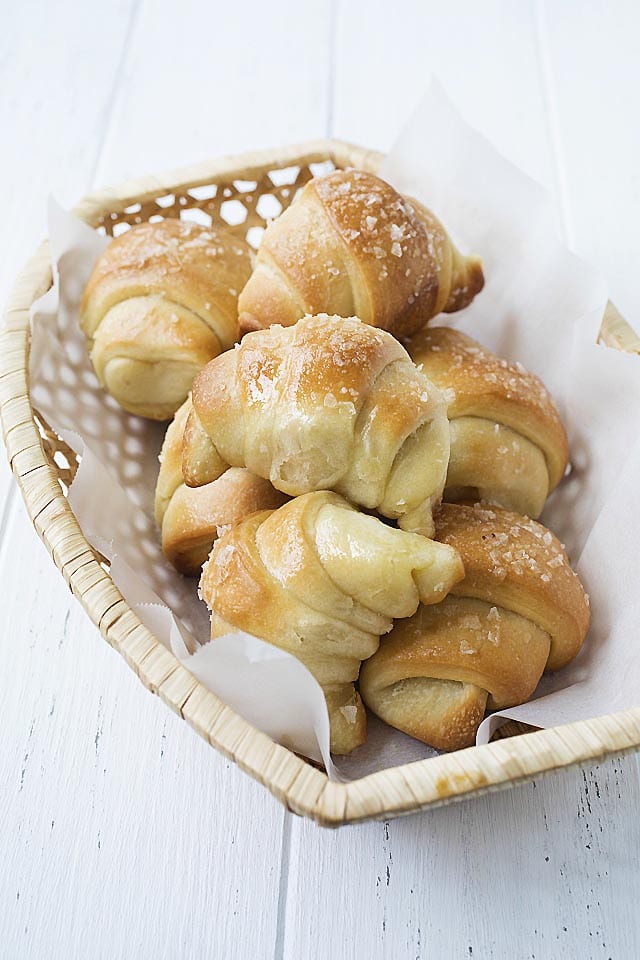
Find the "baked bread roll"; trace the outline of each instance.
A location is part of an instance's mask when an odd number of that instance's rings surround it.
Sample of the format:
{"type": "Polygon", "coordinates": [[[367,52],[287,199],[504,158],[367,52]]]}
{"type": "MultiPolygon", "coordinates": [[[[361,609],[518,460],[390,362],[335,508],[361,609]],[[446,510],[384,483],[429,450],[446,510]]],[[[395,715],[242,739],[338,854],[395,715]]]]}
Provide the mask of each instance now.
{"type": "Polygon", "coordinates": [[[287,498],[264,479],[256,477],[245,469],[229,469],[213,482],[197,489],[187,488],[183,481],[181,465],[182,455],[182,437],[186,421],[191,408],[191,402],[188,398],[176,414],[167,431],[160,456],[161,463],[155,494],[155,517],[161,532],[163,553],[179,572],[193,576],[198,574],[209,555],[220,530],[257,510],[273,509],[282,505],[287,498]]]}
{"type": "Polygon", "coordinates": [[[449,393],[451,400],[448,407],[451,435],[451,451],[444,497],[447,501],[468,500],[483,500],[531,517],[539,516],[548,495],[562,479],[568,462],[567,438],[557,410],[550,395],[539,378],[525,371],[522,366],[498,357],[464,334],[447,328],[425,327],[405,344],[413,360],[436,385],[449,393]]]}
{"type": "Polygon", "coordinates": [[[193,410],[188,419],[183,442],[183,474],[189,487],[211,482],[229,466],[246,466],[252,473],[270,480],[274,487],[291,496],[331,488],[352,502],[398,520],[400,527],[429,535],[432,531],[432,509],[442,495],[449,454],[449,427],[444,399],[435,386],[415,367],[403,347],[388,333],[373,328],[356,319],[322,316],[304,318],[291,328],[276,326],[247,335],[237,349],[217,357],[198,375],[193,386],[193,410]]]}
{"type": "Polygon", "coordinates": [[[439,312],[454,312],[469,304],[484,285],[481,261],[477,256],[465,257],[456,249],[438,218],[416,201],[399,195],[389,184],[372,174],[351,170],[334,172],[308,182],[295,202],[278,218],[270,223],[262,239],[254,271],[239,299],[239,335],[277,323],[288,327],[306,314],[327,313],[348,317],[355,315],[367,323],[387,330],[398,336],[410,334],[439,312]]]}
{"type": "Polygon", "coordinates": [[[195,374],[212,358],[233,345],[237,331],[237,296],[251,273],[252,253],[246,243],[225,231],[167,218],[161,222],[140,224],[113,240],[98,260],[84,292],[80,310],[80,324],[87,337],[92,362],[101,385],[129,412],[157,420],[169,419],[185,400],[195,374]]]}
{"type": "Polygon", "coordinates": [[[292,500],[276,511],[258,512],[238,523],[217,540],[200,582],[201,594],[212,611],[212,638],[244,630],[285,650],[302,661],[321,684],[327,700],[331,729],[331,750],[336,753],[347,753],[366,740],[366,714],[354,686],[362,660],[374,654],[381,634],[391,629],[392,617],[405,617],[414,613],[419,603],[436,604],[464,574],[456,549],[386,525],[374,517],[361,514],[335,493],[318,491],[292,500]]]}
{"type": "Polygon", "coordinates": [[[465,567],[465,578],[452,588],[451,594],[435,607],[421,606],[415,615],[397,623],[376,654],[362,666],[359,689],[367,706],[387,723],[441,750],[455,750],[472,744],[486,708],[494,711],[528,701],[544,670],[559,670],[577,655],[587,632],[590,617],[588,599],[558,539],[540,523],[497,508],[443,504],[436,513],[436,536],[459,552],[465,567]]]}

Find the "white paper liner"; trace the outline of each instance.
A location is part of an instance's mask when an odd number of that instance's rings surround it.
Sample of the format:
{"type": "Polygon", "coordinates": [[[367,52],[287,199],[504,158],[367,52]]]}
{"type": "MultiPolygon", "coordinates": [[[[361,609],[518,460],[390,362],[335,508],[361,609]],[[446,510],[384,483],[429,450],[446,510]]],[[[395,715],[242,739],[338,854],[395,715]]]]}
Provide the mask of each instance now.
{"type": "MultiPolygon", "coordinates": [[[[557,401],[569,433],[573,471],[551,498],[542,518],[564,542],[591,597],[593,623],[582,653],[567,669],[543,678],[533,702],[488,717],[478,731],[478,742],[485,742],[504,717],[544,727],[606,713],[640,704],[640,647],[634,639],[640,612],[636,539],[640,524],[640,442],[638,435],[640,400],[640,361],[595,343],[607,296],[603,278],[565,249],[555,230],[552,201],[544,190],[502,158],[488,142],[462,120],[435,82],[383,165],[382,175],[399,189],[415,196],[436,212],[463,250],[482,254],[488,284],[469,309],[437,321],[459,327],[496,352],[520,362],[543,378],[557,401]]],[[[244,633],[208,642],[208,613],[195,594],[195,581],[179,577],[161,554],[153,516],[153,494],[158,468],[157,457],[166,427],[128,415],[98,387],[78,324],[78,303],[95,261],[108,241],[52,203],[48,215],[56,285],[32,310],[31,389],[34,406],[83,459],[68,498],[88,540],[111,560],[111,577],[140,619],[200,680],[230,706],[276,740],[324,764],[332,778],[353,778],[437,752],[370,717],[368,742],[334,768],[329,755],[329,722],[321,688],[297,659],[244,633]]]]}

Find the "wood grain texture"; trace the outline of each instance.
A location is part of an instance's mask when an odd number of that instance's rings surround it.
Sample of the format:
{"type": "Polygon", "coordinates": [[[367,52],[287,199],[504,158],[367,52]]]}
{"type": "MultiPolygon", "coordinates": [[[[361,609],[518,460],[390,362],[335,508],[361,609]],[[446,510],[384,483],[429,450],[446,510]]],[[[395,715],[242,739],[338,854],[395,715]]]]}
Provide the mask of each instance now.
{"type": "Polygon", "coordinates": [[[602,0],[591,0],[581,5],[578,18],[576,3],[555,3],[539,0],[536,11],[541,51],[541,65],[546,90],[550,127],[556,148],[556,177],[564,195],[565,223],[570,244],[587,260],[601,268],[610,282],[611,298],[636,330],[640,327],[640,292],[637,281],[638,218],[640,214],[640,179],[637,172],[640,153],[640,126],[632,119],[631,103],[639,84],[637,49],[638,7],[632,0],[619,0],[613,9],[602,0]]]}
{"type": "Polygon", "coordinates": [[[181,0],[179,17],[168,0],[159,3],[143,0],[131,39],[97,177],[100,184],[193,163],[216,156],[310,140],[322,135],[327,107],[327,80],[331,41],[329,4],[323,0],[310,0],[302,9],[294,0],[282,0],[275,6],[251,2],[241,14],[233,4],[204,4],[196,0],[181,0]]]}
{"type": "Polygon", "coordinates": [[[0,872],[0,955],[8,957],[78,957],[207,956],[215,943],[225,957],[237,948],[242,956],[271,957],[275,943],[283,809],[268,793],[217,754],[156,698],[146,692],[121,658],[100,637],[58,576],[50,577],[51,559],[31,530],[23,509],[13,511],[1,559],[6,594],[14,598],[2,631],[2,676],[15,678],[13,684],[2,683],[3,707],[13,723],[0,729],[3,786],[0,795],[4,866],[0,872]],[[246,864],[251,863],[251,883],[247,883],[246,864]]]}
{"type": "Polygon", "coordinates": [[[546,140],[546,121],[537,60],[534,8],[530,2],[513,3],[508,0],[488,0],[480,5],[471,0],[461,0],[453,5],[430,0],[400,0],[391,6],[384,0],[344,2],[339,3],[336,19],[335,85],[333,135],[387,151],[421,99],[431,76],[438,78],[467,121],[485,134],[509,159],[546,186],[553,185],[553,159],[546,140]]]}
{"type": "Polygon", "coordinates": [[[479,957],[486,960],[634,957],[640,947],[637,927],[629,922],[631,906],[639,891],[637,828],[632,824],[638,789],[616,761],[586,773],[572,771],[491,796],[405,819],[345,828],[329,835],[304,822],[293,825],[284,958],[310,956],[320,960],[372,957],[399,960],[479,957]],[[309,896],[309,876],[314,876],[314,897],[309,896]]]}
{"type": "MultiPolygon", "coordinates": [[[[327,832],[283,812],[270,795],[211,750],[143,688],[83,615],[33,533],[17,498],[6,509],[0,563],[4,593],[0,693],[13,723],[0,725],[0,815],[3,855],[0,870],[0,955],[11,957],[347,957],[622,958],[637,956],[640,849],[636,822],[639,793],[636,759],[627,758],[412,818],[327,832]]],[[[640,79],[634,47],[639,15],[629,0],[617,4],[615,17],[605,2],[550,4],[501,0],[445,7],[431,0],[325,2],[230,6],[159,2],[46,6],[43,1],[13,6],[0,35],[0,129],[11,130],[20,150],[0,153],[4,182],[23,188],[7,192],[5,219],[14,229],[0,233],[4,286],[44,231],[44,200],[50,188],[68,204],[91,186],[225,152],[333,134],[383,148],[389,146],[433,70],[469,120],[485,132],[509,158],[551,187],[571,241],[584,253],[599,260],[612,282],[613,296],[630,317],[636,291],[631,252],[640,205],[635,168],[640,144],[619,90],[634,90],[640,79]],[[593,140],[596,123],[607,135],[593,140]]],[[[10,489],[8,469],[0,470],[0,511],[10,489]]]]}
{"type": "MultiPolygon", "coordinates": [[[[95,1],[78,7],[70,0],[55,4],[33,3],[16,4],[3,13],[0,35],[0,126],[3,148],[0,152],[0,175],[3,185],[3,221],[6,227],[0,231],[0,302],[4,305],[16,274],[46,232],[46,200],[52,189],[60,201],[68,203],[89,183],[97,160],[101,129],[105,122],[119,73],[119,57],[128,29],[132,6],[131,0],[115,0],[109,13],[95,1]],[[95,30],[100,33],[103,50],[97,57],[87,39],[95,30]]],[[[15,497],[8,466],[5,461],[0,468],[0,515],[15,497]]]]}

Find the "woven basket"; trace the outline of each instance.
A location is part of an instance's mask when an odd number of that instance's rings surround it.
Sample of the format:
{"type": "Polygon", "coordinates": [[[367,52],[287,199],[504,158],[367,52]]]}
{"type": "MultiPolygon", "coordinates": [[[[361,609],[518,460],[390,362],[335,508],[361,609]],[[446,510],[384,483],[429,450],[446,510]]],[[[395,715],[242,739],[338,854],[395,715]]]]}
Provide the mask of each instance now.
{"type": "MultiPolygon", "coordinates": [[[[205,739],[271,790],[290,809],[328,826],[405,814],[523,781],[545,772],[640,748],[640,708],[539,732],[511,723],[502,728],[494,743],[386,770],[347,784],[331,782],[324,774],[250,725],[197,681],[139,621],[112,582],[103,561],[87,543],[64,495],[78,465],[74,455],[39,419],[31,406],[28,387],[29,311],[32,304],[52,283],[48,247],[44,242],[25,267],[10,298],[0,342],[0,410],[8,458],[34,524],[65,580],[108,642],[120,652],[148,689],[157,694],[205,739]]],[[[169,217],[224,223],[256,247],[266,221],[288,206],[300,188],[313,174],[349,165],[375,171],[382,156],[338,141],[321,141],[299,147],[227,158],[159,177],[148,177],[88,196],[76,207],[76,214],[108,235],[116,235],[132,224],[169,217]]],[[[640,352],[640,341],[610,304],[600,337],[613,347],[640,352]]]]}

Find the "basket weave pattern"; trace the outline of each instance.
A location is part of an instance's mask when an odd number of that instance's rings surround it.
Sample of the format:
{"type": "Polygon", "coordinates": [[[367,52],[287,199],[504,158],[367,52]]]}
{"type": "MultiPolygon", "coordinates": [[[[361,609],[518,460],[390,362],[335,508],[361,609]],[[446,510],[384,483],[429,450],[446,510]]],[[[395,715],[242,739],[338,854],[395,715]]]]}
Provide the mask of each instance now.
{"type": "MultiPolygon", "coordinates": [[[[208,741],[268,787],[290,809],[326,825],[399,815],[528,779],[543,772],[640,747],[640,709],[512,738],[523,727],[508,723],[495,743],[387,770],[348,784],[333,783],[314,767],[256,730],[199,683],[137,619],[109,577],[108,565],[87,543],[65,497],[78,465],[75,455],[32,410],[28,390],[29,312],[32,303],[52,285],[47,243],[39,248],[20,275],[8,305],[0,341],[0,410],[8,457],[34,525],[69,586],[108,642],[120,652],[148,689],[157,694],[208,741]]],[[[225,226],[257,248],[266,223],[292,203],[300,188],[315,174],[349,166],[375,171],[381,155],[337,141],[323,141],[305,146],[227,158],[160,177],[146,178],[86,197],[74,212],[107,235],[117,235],[134,224],[171,217],[225,226]]],[[[611,306],[603,324],[602,339],[615,347],[638,351],[640,342],[611,306]]]]}

